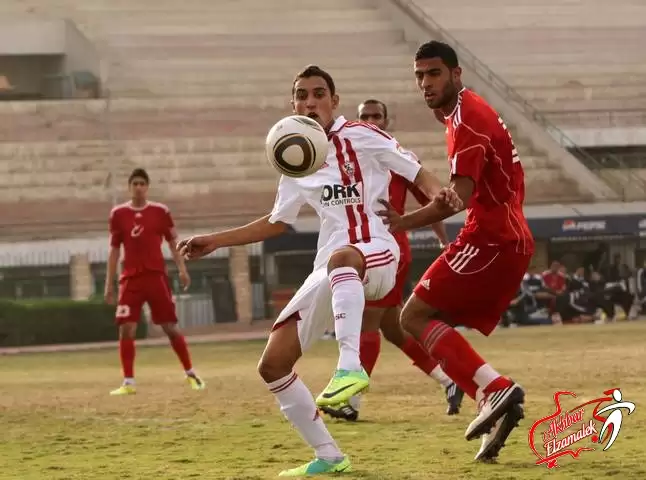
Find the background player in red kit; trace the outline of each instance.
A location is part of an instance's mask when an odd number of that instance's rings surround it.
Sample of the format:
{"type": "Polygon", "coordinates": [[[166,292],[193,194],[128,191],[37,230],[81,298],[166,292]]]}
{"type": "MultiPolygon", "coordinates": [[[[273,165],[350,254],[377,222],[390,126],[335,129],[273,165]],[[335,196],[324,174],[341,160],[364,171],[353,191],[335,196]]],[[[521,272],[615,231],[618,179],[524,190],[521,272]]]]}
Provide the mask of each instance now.
{"type": "MultiPolygon", "coordinates": [[[[478,330],[486,336],[492,332],[518,290],[534,250],[534,242],[523,213],[524,189],[524,173],[511,137],[499,115],[480,97],[463,87],[456,53],[448,44],[432,41],[422,45],[416,53],[414,67],[417,84],[430,108],[441,111],[445,118],[451,184],[450,189],[462,199],[467,211],[465,224],[458,237],[427,270],[402,311],[401,320],[403,327],[424,345],[429,353],[440,362],[447,374],[470,396],[478,401],[478,413],[465,432],[466,439],[483,438],[476,460],[496,457],[509,434],[523,415],[524,392],[520,385],[501,375],[482,359],[452,326],[464,325],[478,330]]],[[[402,217],[390,205],[381,213],[393,231],[417,228],[444,220],[454,214],[443,206],[441,192],[429,205],[402,217]]]]}
{"type": "Polygon", "coordinates": [[[557,261],[553,261],[550,266],[550,269],[543,272],[542,277],[545,286],[556,296],[565,292],[567,285],[567,278],[565,274],[561,272],[561,264],[557,261]]]}
{"type": "Polygon", "coordinates": [[[550,312],[554,314],[556,305],[556,298],[560,295],[564,293],[567,287],[567,277],[561,270],[561,264],[557,261],[553,261],[550,266],[550,269],[542,273],[542,278],[548,294],[553,295],[549,303],[550,312]]]}
{"type": "Polygon", "coordinates": [[[196,390],[202,390],[206,385],[193,371],[187,343],[177,326],[177,318],[162,250],[162,240],[167,241],[178,269],[181,282],[185,290],[190,285],[190,279],[183,259],[176,250],[177,237],[169,208],[162,204],[147,201],[149,177],[144,169],[134,169],[128,180],[131,201],[113,208],[110,215],[110,251],[105,288],[105,300],[112,305],[115,301],[114,282],[122,244],[124,248],[123,270],[120,278],[116,320],[119,327],[120,356],[124,378],[122,386],[111,392],[111,395],[126,395],[135,393],[134,379],[135,335],[143,304],[148,302],[153,322],[161,327],[168,337],[172,347],[183,365],[188,383],[196,390]]]}
{"type": "MultiPolygon", "coordinates": [[[[400,259],[395,286],[386,297],[377,301],[366,301],[360,340],[360,358],[365,371],[371,375],[380,353],[381,339],[380,329],[386,339],[405,353],[419,369],[436,380],[444,387],[448,404],[447,415],[459,414],[463,392],[444,372],[438,363],[411,335],[404,331],[399,322],[399,318],[404,298],[404,291],[408,277],[412,255],[406,231],[400,231],[393,234],[400,248],[400,259]]],[[[392,179],[389,188],[389,202],[399,214],[404,214],[407,195],[409,190],[421,205],[425,205],[430,201],[422,192],[400,175],[391,172],[392,179]]],[[[376,99],[368,99],[358,106],[357,116],[359,120],[375,125],[382,130],[387,131],[389,126],[388,110],[386,104],[376,99]]],[[[324,412],[334,417],[353,421],[357,421],[360,401],[360,394],[351,398],[349,404],[320,407],[324,412]]],[[[448,243],[448,237],[443,222],[431,225],[443,248],[448,243]]]]}

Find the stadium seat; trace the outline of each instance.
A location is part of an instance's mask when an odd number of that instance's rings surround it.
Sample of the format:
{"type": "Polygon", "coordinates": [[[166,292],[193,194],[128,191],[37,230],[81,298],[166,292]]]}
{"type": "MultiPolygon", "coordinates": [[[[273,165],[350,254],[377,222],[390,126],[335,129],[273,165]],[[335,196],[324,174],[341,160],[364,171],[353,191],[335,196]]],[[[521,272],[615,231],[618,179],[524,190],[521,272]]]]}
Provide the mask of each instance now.
{"type": "MultiPolygon", "coordinates": [[[[64,222],[73,215],[73,224],[86,223],[82,230],[104,227],[114,191],[122,199],[128,171],[138,165],[149,169],[157,198],[177,209],[181,226],[195,216],[208,217],[211,225],[228,225],[265,213],[275,193],[276,176],[263,157],[264,136],[271,124],[290,112],[289,97],[293,75],[309,63],[319,64],[334,76],[341,99],[340,113],[353,118],[357,104],[371,96],[387,103],[393,120],[393,130],[401,144],[416,151],[424,164],[446,179],[446,154],[443,130],[422,102],[411,71],[411,51],[402,30],[367,0],[245,0],[227,1],[193,0],[179,3],[168,0],[113,1],[95,0],[72,0],[72,9],[68,0],[31,0],[28,7],[20,0],[6,0],[0,6],[0,15],[23,14],[34,5],[38,14],[70,18],[104,55],[106,75],[103,86],[110,98],[38,102],[0,102],[0,170],[3,174],[2,204],[19,204],[25,222],[64,222]],[[54,202],[58,205],[55,211],[43,207],[54,202]],[[39,172],[39,178],[30,178],[29,170],[39,172]],[[243,190],[254,194],[233,195],[243,190]]],[[[514,138],[527,171],[527,198],[529,202],[585,200],[560,169],[537,147],[517,133],[514,138]]],[[[518,88],[549,109],[557,102],[586,102],[590,99],[608,100],[606,83],[613,73],[597,69],[592,83],[573,84],[567,74],[552,81],[553,89],[535,83],[532,62],[520,62],[514,72],[518,88]]],[[[630,86],[633,95],[644,93],[639,66],[630,86]]],[[[0,220],[13,228],[19,220],[11,215],[0,220]]],[[[626,95],[617,93],[611,100],[628,101],[626,95]]],[[[514,23],[529,18],[526,8],[514,23]]],[[[482,47],[495,52],[489,39],[482,47]]]]}
{"type": "MultiPolygon", "coordinates": [[[[607,111],[613,114],[612,127],[634,125],[641,117],[635,111],[646,110],[646,51],[643,46],[646,35],[646,4],[629,0],[607,2],[600,0],[565,2],[558,0],[489,0],[483,3],[472,0],[414,0],[422,9],[537,108],[542,111],[559,126],[567,127],[575,124],[576,113],[582,111],[607,111]]],[[[585,127],[609,127],[608,115],[586,116],[585,127]]]]}

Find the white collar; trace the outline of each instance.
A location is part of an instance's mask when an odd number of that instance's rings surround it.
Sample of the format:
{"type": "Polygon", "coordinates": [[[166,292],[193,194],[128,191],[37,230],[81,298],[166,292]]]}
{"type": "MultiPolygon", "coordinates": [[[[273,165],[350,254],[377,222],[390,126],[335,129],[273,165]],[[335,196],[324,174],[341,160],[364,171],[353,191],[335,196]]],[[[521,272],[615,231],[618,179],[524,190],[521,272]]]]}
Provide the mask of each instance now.
{"type": "Polygon", "coordinates": [[[347,122],[347,121],[343,115],[339,115],[335,120],[333,124],[328,133],[328,135],[338,132],[347,122]]]}
{"type": "Polygon", "coordinates": [[[133,210],[137,211],[141,211],[148,207],[150,203],[148,202],[150,201],[146,201],[144,205],[140,207],[135,207],[132,203],[132,201],[129,201],[127,204],[128,207],[133,210]]]}
{"type": "Polygon", "coordinates": [[[466,89],[466,87],[463,87],[458,93],[458,99],[455,106],[453,110],[448,116],[444,116],[444,119],[447,120],[453,116],[456,112],[460,105],[462,100],[462,94],[466,89]]]}

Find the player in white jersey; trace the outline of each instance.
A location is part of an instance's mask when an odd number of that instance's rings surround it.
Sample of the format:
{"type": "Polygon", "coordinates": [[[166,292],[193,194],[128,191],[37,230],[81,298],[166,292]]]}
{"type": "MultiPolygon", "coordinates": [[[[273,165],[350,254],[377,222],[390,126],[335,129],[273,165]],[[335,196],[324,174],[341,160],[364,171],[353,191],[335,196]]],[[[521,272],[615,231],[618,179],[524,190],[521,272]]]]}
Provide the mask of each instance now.
{"type": "MultiPolygon", "coordinates": [[[[414,183],[430,198],[441,190],[441,183],[400,147],[394,139],[377,128],[360,122],[349,122],[342,117],[334,118],[334,111],[340,102],[331,75],[315,66],[309,66],[295,77],[292,90],[293,113],[313,118],[326,129],[331,147],[326,162],[317,172],[302,178],[281,177],[274,206],[271,213],[245,226],[221,232],[193,237],[179,242],[178,249],[189,259],[202,257],[218,248],[258,242],[283,233],[296,221],[300,208],[308,203],[316,212],[321,220],[317,254],[312,272],[276,320],[258,367],[261,376],[275,395],[283,413],[315,452],[315,459],[305,465],[281,472],[280,476],[302,476],[351,471],[349,459],[341,452],[319,416],[317,406],[336,405],[367,388],[369,379],[359,360],[359,341],[365,300],[379,300],[394,287],[400,252],[395,240],[375,212],[382,208],[379,200],[387,199],[391,170],[414,183]],[[321,337],[333,318],[340,352],[337,369],[330,383],[314,402],[310,392],[292,369],[305,350],[321,337]]],[[[456,195],[441,198],[457,210],[461,205],[456,195]]]]}

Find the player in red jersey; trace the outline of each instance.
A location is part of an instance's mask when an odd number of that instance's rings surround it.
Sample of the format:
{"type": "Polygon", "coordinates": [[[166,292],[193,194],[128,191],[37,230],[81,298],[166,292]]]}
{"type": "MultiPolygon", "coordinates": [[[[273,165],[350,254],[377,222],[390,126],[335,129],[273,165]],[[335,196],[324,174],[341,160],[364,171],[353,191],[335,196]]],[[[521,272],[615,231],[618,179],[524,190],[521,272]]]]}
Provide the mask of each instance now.
{"type": "MultiPolygon", "coordinates": [[[[360,340],[360,358],[365,371],[371,375],[380,353],[381,339],[380,329],[386,339],[405,353],[419,369],[439,382],[444,388],[448,405],[447,414],[452,415],[459,413],[464,392],[445,374],[441,367],[416,340],[401,327],[399,318],[404,298],[404,291],[408,277],[412,256],[409,240],[405,230],[393,233],[400,249],[400,257],[395,286],[383,299],[376,301],[366,301],[360,340]]],[[[404,214],[407,195],[409,190],[421,205],[425,205],[430,201],[421,191],[403,177],[391,171],[392,178],[389,187],[389,202],[399,214],[404,214]]],[[[382,130],[387,131],[389,126],[388,108],[382,101],[369,99],[359,105],[357,115],[359,120],[373,124],[382,130]]],[[[348,404],[320,407],[324,412],[335,418],[343,418],[350,421],[357,421],[359,412],[360,395],[355,395],[348,404]]],[[[443,248],[448,243],[448,238],[444,224],[440,222],[432,226],[443,248]]]]}
{"type": "MultiPolygon", "coordinates": [[[[430,354],[441,363],[445,371],[467,394],[478,401],[478,413],[465,432],[466,440],[484,438],[475,460],[496,458],[509,434],[523,415],[524,392],[520,385],[500,374],[484,361],[453,327],[458,324],[470,327],[488,336],[495,328],[519,288],[534,251],[534,241],[523,213],[524,189],[524,173],[511,136],[498,114],[479,96],[463,87],[456,53],[449,45],[434,41],[421,45],[415,56],[414,69],[418,85],[428,106],[444,114],[450,171],[450,193],[459,195],[466,207],[467,214],[464,226],[457,238],[427,270],[403,309],[401,319],[403,327],[424,345],[430,354]]],[[[403,217],[388,204],[381,214],[394,231],[417,228],[444,220],[455,214],[442,206],[442,192],[431,203],[403,217]]]]}
{"type": "Polygon", "coordinates": [[[147,201],[149,177],[144,169],[137,168],[131,173],[128,183],[132,201],[117,206],[111,211],[109,224],[110,236],[110,250],[105,288],[105,300],[112,305],[115,301],[114,284],[122,244],[124,248],[123,270],[120,278],[116,318],[119,329],[119,349],[124,378],[123,384],[117,389],[112,391],[110,395],[126,395],[135,393],[134,375],[135,341],[137,326],[144,302],[149,304],[153,322],[161,327],[168,337],[171,345],[181,362],[185,371],[187,381],[194,390],[202,390],[206,385],[194,372],[187,343],[177,326],[177,317],[161,246],[163,239],[167,241],[178,269],[181,283],[186,290],[190,284],[190,279],[183,259],[176,250],[177,236],[169,209],[164,204],[147,201]]]}
{"type": "Polygon", "coordinates": [[[564,293],[567,287],[567,275],[561,270],[562,266],[558,261],[553,261],[550,266],[550,269],[543,272],[541,277],[546,288],[545,296],[552,296],[546,302],[550,312],[553,316],[556,312],[556,298],[560,295],[564,293]]]}

